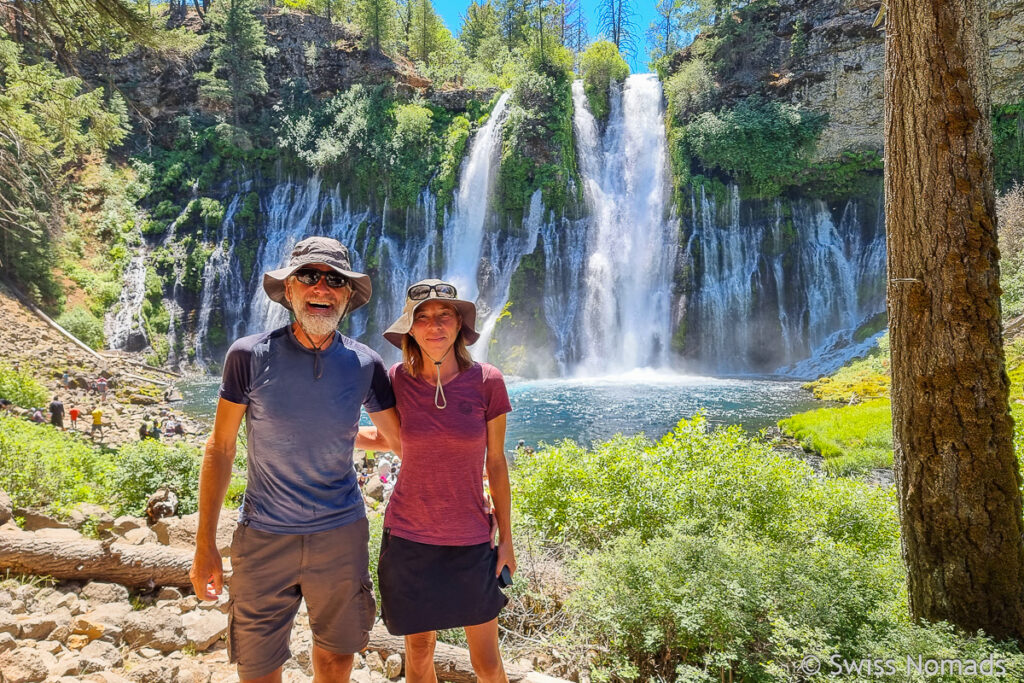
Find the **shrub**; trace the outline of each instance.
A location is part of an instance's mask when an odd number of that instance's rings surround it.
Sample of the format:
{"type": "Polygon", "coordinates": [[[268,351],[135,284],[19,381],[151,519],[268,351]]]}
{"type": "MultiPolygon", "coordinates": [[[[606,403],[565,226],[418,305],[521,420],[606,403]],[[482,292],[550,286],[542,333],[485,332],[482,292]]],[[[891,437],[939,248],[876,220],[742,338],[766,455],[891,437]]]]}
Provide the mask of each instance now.
{"type": "Polygon", "coordinates": [[[88,310],[82,307],[75,307],[59,316],[56,321],[59,325],[93,349],[103,349],[105,342],[105,338],[102,320],[95,316],[88,310]]]}
{"type": "Polygon", "coordinates": [[[0,398],[8,399],[15,405],[27,409],[44,406],[49,402],[50,394],[46,388],[34,378],[32,374],[24,370],[15,370],[8,366],[0,365],[0,398]]]}
{"type": "Polygon", "coordinates": [[[190,514],[198,510],[198,480],[201,461],[200,449],[181,443],[170,445],[149,439],[127,444],[121,448],[114,460],[114,469],[110,478],[111,505],[121,514],[143,515],[149,495],[161,487],[169,487],[175,491],[179,499],[179,515],[190,514]]]}
{"type": "Polygon", "coordinates": [[[630,73],[628,65],[622,57],[614,43],[604,40],[599,40],[591,44],[582,55],[580,70],[591,112],[598,121],[606,120],[610,112],[609,89],[612,82],[622,82],[630,73]]]}
{"type": "Polygon", "coordinates": [[[693,59],[685,64],[674,74],[665,81],[664,88],[668,104],[668,113],[681,123],[685,123],[688,117],[705,109],[712,99],[717,89],[713,74],[707,63],[700,59],[693,59]]]}
{"type": "Polygon", "coordinates": [[[824,117],[803,111],[792,105],[771,101],[755,95],[743,100],[734,109],[724,109],[716,113],[706,112],[701,114],[685,127],[685,141],[689,150],[706,170],[719,169],[737,177],[756,194],[762,196],[776,196],[785,185],[793,183],[797,176],[807,168],[806,153],[821,131],[825,121],[824,117]]]}
{"type": "Polygon", "coordinates": [[[47,508],[55,512],[66,512],[81,502],[104,503],[111,467],[110,458],[79,438],[54,429],[48,425],[31,423],[15,417],[0,416],[0,488],[8,492],[15,507],[47,508]]]}

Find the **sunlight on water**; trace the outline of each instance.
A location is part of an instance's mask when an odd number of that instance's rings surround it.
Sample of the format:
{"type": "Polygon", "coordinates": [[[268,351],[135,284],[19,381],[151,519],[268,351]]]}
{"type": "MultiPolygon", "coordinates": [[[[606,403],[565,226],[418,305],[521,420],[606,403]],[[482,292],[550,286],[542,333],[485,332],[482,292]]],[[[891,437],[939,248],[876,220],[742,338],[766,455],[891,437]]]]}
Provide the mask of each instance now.
{"type": "MultiPolygon", "coordinates": [[[[588,446],[621,433],[630,435],[642,432],[652,439],[658,439],[674,427],[681,418],[689,418],[702,409],[712,425],[739,424],[753,432],[773,425],[781,418],[816,407],[816,403],[798,382],[747,378],[717,378],[678,374],[665,370],[642,368],[621,374],[584,378],[533,380],[506,378],[513,411],[508,417],[506,448],[513,448],[520,438],[533,447],[542,442],[552,444],[568,438],[588,446]]],[[[183,408],[192,415],[212,421],[220,381],[214,378],[200,378],[181,383],[179,387],[184,397],[183,408]]],[[[362,422],[370,424],[364,413],[362,422]]]]}

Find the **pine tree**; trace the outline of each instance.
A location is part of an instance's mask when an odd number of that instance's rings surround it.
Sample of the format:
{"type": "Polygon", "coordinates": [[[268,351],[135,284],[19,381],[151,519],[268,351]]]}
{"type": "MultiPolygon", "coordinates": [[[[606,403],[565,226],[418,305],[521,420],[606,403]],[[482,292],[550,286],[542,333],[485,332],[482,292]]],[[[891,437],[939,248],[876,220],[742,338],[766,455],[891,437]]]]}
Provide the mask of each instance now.
{"type": "Polygon", "coordinates": [[[621,55],[628,56],[634,55],[637,28],[634,20],[635,11],[630,0],[601,0],[599,11],[599,29],[615,46],[621,55]]]}
{"type": "Polygon", "coordinates": [[[657,20],[651,23],[647,33],[652,47],[649,58],[652,63],[663,57],[670,55],[680,48],[684,5],[683,0],[659,0],[656,6],[657,20]]]}
{"type": "Polygon", "coordinates": [[[468,6],[460,31],[459,38],[465,47],[467,52],[473,59],[477,59],[477,51],[481,45],[490,39],[499,35],[500,29],[498,12],[490,0],[479,5],[475,0],[468,6]]]}
{"type": "Polygon", "coordinates": [[[409,49],[409,56],[413,59],[429,64],[429,55],[438,45],[437,34],[438,30],[444,27],[434,10],[431,0],[414,0],[415,3],[412,8],[412,18],[410,30],[409,49]]]}
{"type": "Polygon", "coordinates": [[[209,102],[226,107],[230,110],[233,122],[238,126],[243,115],[251,109],[254,97],[265,94],[268,90],[263,59],[266,48],[265,28],[256,14],[257,0],[215,0],[207,16],[211,29],[210,36],[214,46],[211,56],[212,68],[211,72],[196,74],[200,81],[200,95],[209,102]]]}
{"type": "Polygon", "coordinates": [[[397,14],[397,6],[394,0],[358,0],[356,5],[357,17],[357,23],[363,34],[364,46],[370,50],[380,52],[393,36],[395,19],[397,14]]]}

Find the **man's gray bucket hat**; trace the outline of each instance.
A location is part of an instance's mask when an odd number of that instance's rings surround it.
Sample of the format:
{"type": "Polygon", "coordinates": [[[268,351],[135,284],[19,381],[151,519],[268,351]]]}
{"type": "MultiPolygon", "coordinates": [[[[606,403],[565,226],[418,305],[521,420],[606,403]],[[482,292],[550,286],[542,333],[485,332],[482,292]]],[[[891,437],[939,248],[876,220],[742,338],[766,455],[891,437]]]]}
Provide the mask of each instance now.
{"type": "Polygon", "coordinates": [[[312,236],[299,241],[292,250],[287,266],[267,272],[263,275],[263,286],[269,298],[291,310],[293,310],[285,295],[285,280],[301,267],[309,265],[322,264],[347,277],[351,283],[352,293],[348,308],[349,313],[366,304],[370,298],[372,290],[369,275],[352,271],[348,249],[335,239],[321,236],[312,236]]]}

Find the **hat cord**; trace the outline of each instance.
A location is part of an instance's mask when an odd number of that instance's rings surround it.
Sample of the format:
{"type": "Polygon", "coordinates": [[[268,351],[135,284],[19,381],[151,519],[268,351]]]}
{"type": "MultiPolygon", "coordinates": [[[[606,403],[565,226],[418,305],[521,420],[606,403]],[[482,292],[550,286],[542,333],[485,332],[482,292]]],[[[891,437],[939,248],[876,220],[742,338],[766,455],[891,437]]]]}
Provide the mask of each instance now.
{"type": "Polygon", "coordinates": [[[439,361],[435,359],[421,347],[420,348],[423,354],[427,356],[434,363],[436,371],[436,385],[434,401],[435,407],[442,410],[446,408],[447,402],[443,389],[441,381],[441,367],[444,360],[454,347],[454,343],[445,353],[439,361]]]}

